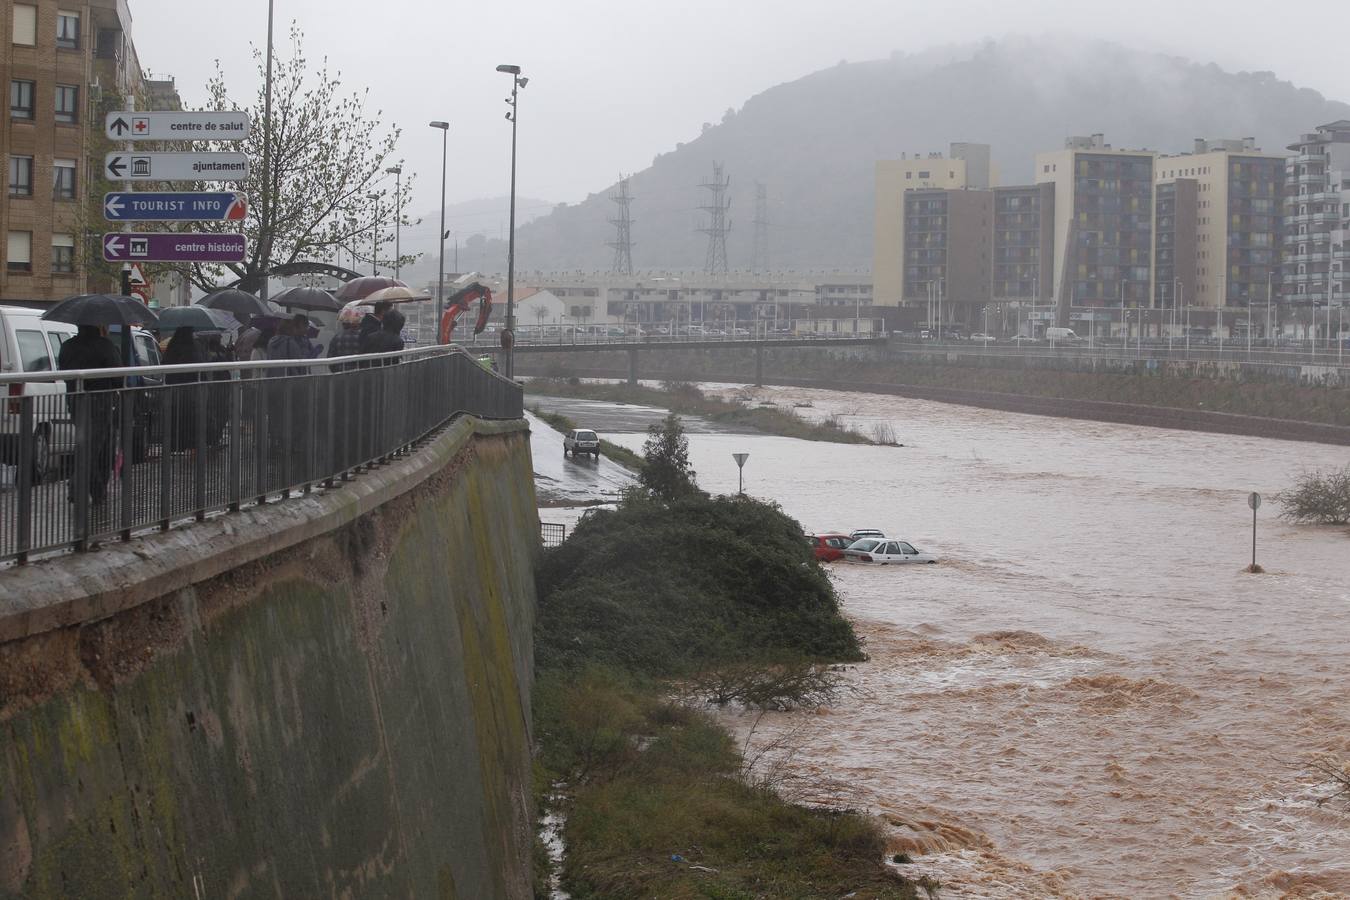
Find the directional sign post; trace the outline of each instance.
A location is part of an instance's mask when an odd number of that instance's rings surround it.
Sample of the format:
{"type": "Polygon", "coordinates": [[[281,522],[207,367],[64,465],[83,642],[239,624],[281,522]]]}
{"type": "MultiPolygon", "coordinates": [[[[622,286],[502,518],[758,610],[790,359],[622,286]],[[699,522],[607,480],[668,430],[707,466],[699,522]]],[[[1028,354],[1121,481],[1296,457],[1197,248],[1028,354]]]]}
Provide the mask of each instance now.
{"type": "Polygon", "coordinates": [[[732,455],[738,466],[738,493],[743,495],[743,469],[746,461],[749,455],[747,452],[735,452],[732,455]]]}
{"type": "Polygon", "coordinates": [[[174,233],[132,233],[117,232],[103,234],[103,259],[110,262],[244,262],[246,255],[246,240],[242,234],[174,233]]]}
{"type": "Polygon", "coordinates": [[[119,222],[142,221],[242,221],[247,216],[247,199],[244,194],[235,192],[109,192],[104,196],[104,217],[109,221],[119,222]]]}
{"type": "Polygon", "coordinates": [[[105,135],[111,140],[211,140],[226,141],[243,140],[249,136],[250,122],[247,113],[240,111],[114,111],[108,113],[105,120],[105,135]]]}
{"type": "Polygon", "coordinates": [[[151,152],[123,151],[108,153],[105,158],[104,176],[110,180],[137,181],[231,181],[245,179],[249,173],[249,157],[244,153],[151,152]]]}

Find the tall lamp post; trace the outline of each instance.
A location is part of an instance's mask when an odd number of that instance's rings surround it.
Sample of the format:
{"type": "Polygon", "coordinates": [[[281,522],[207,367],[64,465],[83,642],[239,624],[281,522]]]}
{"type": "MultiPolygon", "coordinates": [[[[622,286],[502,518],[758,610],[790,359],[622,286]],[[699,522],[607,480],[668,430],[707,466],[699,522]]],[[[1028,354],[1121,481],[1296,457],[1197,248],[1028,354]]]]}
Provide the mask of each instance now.
{"type": "Polygon", "coordinates": [[[384,169],[386,174],[395,174],[396,178],[396,243],[395,266],[395,279],[399,278],[401,267],[400,261],[401,257],[401,174],[403,168],[399,165],[384,169]]]}
{"type": "Polygon", "coordinates": [[[512,75],[512,94],[506,101],[510,108],[506,116],[512,125],[509,228],[507,305],[505,329],[501,339],[504,352],[504,375],[508,378],[514,378],[513,351],[515,322],[514,307],[514,269],[515,217],[518,107],[517,109],[518,91],[526,87],[529,79],[521,75],[521,68],[517,65],[502,64],[496,67],[496,71],[512,75]]]}
{"type": "Polygon", "coordinates": [[[369,193],[365,197],[375,202],[375,214],[372,226],[372,275],[378,275],[379,230],[380,220],[379,202],[380,196],[378,193],[369,193]]]}
{"type": "MultiPolygon", "coordinates": [[[[271,239],[269,224],[272,212],[270,148],[271,142],[273,62],[274,0],[268,0],[267,43],[266,52],[264,118],[263,125],[263,156],[260,219],[261,240],[270,243],[271,239]]],[[[270,248],[264,248],[264,254],[259,257],[264,263],[261,282],[258,291],[259,296],[265,305],[269,296],[268,274],[266,263],[270,262],[270,248]]]]}
{"type": "Polygon", "coordinates": [[[437,287],[435,327],[438,341],[440,340],[440,324],[443,313],[443,289],[446,229],[445,228],[445,203],[448,133],[449,123],[445,121],[431,121],[428,126],[441,130],[443,135],[443,152],[439,244],[439,257],[437,287]]]}

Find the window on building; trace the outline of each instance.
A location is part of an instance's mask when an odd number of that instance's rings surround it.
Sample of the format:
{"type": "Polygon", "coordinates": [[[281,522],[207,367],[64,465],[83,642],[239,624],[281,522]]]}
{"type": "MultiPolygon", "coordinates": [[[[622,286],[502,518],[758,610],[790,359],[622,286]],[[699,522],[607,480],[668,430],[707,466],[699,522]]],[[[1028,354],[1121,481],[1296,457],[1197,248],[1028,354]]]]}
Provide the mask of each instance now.
{"type": "Polygon", "coordinates": [[[55,120],[59,123],[76,123],[78,119],[78,87],[58,84],[55,89],[55,120]]]}
{"type": "Polygon", "coordinates": [[[28,4],[17,4],[13,5],[12,32],[12,42],[17,45],[36,46],[37,22],[36,6],[28,4]]]}
{"type": "Polygon", "coordinates": [[[75,199],[76,193],[76,160],[70,159],[53,159],[53,193],[54,199],[75,199]]]}
{"type": "Polygon", "coordinates": [[[932,176],[930,171],[919,171],[917,176],[921,179],[928,179],[932,176]]]}
{"type": "Polygon", "coordinates": [[[8,272],[31,272],[31,242],[32,234],[28,231],[10,231],[8,235],[6,265],[8,272]]]}
{"type": "Polygon", "coordinates": [[[32,195],[33,158],[28,156],[9,156],[9,195],[13,197],[28,197],[32,195]]]}
{"type": "Polygon", "coordinates": [[[32,120],[34,116],[34,82],[23,80],[11,80],[11,118],[26,120],[32,120]]]}
{"type": "Polygon", "coordinates": [[[910,170],[905,173],[906,175],[906,179],[908,180],[912,180],[913,174],[910,170]]]}
{"type": "Polygon", "coordinates": [[[55,274],[70,274],[74,272],[74,253],[75,245],[74,234],[53,234],[52,239],[51,271],[55,274]]]}
{"type": "Polygon", "coordinates": [[[59,48],[75,49],[79,47],[80,27],[80,18],[78,13],[64,10],[58,10],[56,44],[59,48]]]}

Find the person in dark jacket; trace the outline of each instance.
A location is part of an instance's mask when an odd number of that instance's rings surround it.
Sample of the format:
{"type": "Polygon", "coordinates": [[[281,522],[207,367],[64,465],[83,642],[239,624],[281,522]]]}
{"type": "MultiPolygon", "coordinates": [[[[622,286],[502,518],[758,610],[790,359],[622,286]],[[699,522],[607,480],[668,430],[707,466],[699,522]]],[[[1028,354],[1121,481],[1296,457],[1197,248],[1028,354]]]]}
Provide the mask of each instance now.
{"type": "Polygon", "coordinates": [[[340,332],[331,339],[327,354],[329,358],[357,355],[361,353],[361,332],[359,323],[343,325],[340,332]]]}
{"type": "MultiPolygon", "coordinates": [[[[267,342],[267,356],[269,360],[285,359],[308,360],[315,356],[313,344],[307,336],[310,321],[302,314],[297,314],[282,324],[277,334],[267,342]]],[[[304,368],[285,369],[284,375],[297,375],[304,374],[304,368]]],[[[283,374],[273,368],[269,374],[283,374]]]]}
{"type": "Polygon", "coordinates": [[[377,352],[369,349],[369,345],[383,329],[383,320],[392,310],[392,303],[385,301],[378,301],[373,306],[373,312],[365,316],[360,326],[361,353],[377,352]]]}
{"type": "MultiPolygon", "coordinates": [[[[115,422],[115,394],[109,393],[123,386],[123,378],[88,378],[80,385],[88,397],[88,433],[77,433],[77,443],[89,445],[91,452],[88,490],[95,506],[106,500],[106,490],[113,466],[112,439],[115,422]]],[[[121,366],[120,356],[115,345],[105,337],[97,326],[80,325],[76,336],[62,344],[58,357],[58,369],[66,370],[117,368],[121,366]]],[[[67,381],[67,404],[78,426],[81,422],[78,408],[77,381],[67,381]]]]}
{"type": "MultiPolygon", "coordinates": [[[[290,484],[305,481],[308,477],[304,470],[307,450],[315,439],[312,430],[314,420],[313,411],[306,405],[309,369],[305,367],[268,368],[266,383],[269,417],[269,439],[274,451],[288,442],[291,448],[291,456],[286,470],[290,484]]],[[[302,314],[297,314],[281,324],[276,335],[267,343],[268,360],[309,360],[315,356],[313,344],[307,336],[310,321],[302,314]]]]}
{"type": "Polygon", "coordinates": [[[381,329],[366,340],[365,353],[384,353],[404,350],[404,344],[401,333],[405,322],[405,318],[402,313],[392,309],[384,314],[381,324],[381,329]]]}
{"type": "MultiPolygon", "coordinates": [[[[171,387],[172,427],[168,433],[169,449],[173,452],[195,449],[200,395],[191,387],[171,387]]],[[[175,330],[165,350],[162,360],[163,365],[200,365],[204,360],[191,326],[181,326],[175,330]]],[[[198,372],[169,373],[164,380],[166,385],[188,385],[198,381],[198,372]]]]}

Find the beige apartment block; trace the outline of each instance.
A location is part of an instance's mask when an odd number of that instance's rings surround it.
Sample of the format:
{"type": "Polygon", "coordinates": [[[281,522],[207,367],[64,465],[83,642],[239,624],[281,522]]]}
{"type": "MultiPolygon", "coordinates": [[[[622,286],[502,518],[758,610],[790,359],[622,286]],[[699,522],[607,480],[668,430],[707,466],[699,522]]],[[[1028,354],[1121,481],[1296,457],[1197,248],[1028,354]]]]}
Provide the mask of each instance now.
{"type": "Polygon", "coordinates": [[[0,246],[0,302],[50,302],[96,288],[82,261],[100,250],[85,235],[102,221],[98,207],[93,204],[90,189],[101,168],[102,111],[106,100],[141,90],[141,74],[131,36],[131,19],[126,0],[0,0],[0,43],[4,47],[0,75],[9,87],[10,113],[0,119],[0,143],[8,168],[7,190],[0,197],[0,228],[7,238],[0,246]]]}
{"type": "MultiPolygon", "coordinates": [[[[1179,261],[1181,270],[1172,273],[1173,291],[1181,295],[1181,305],[1207,308],[1265,306],[1268,299],[1278,296],[1278,271],[1280,263],[1281,202],[1284,190],[1284,156],[1262,152],[1251,138],[1210,140],[1196,139],[1192,153],[1157,158],[1154,177],[1159,187],[1185,181],[1194,182],[1193,210],[1179,209],[1179,220],[1193,220],[1194,235],[1177,235],[1181,246],[1193,246],[1193,260],[1179,261]]],[[[1168,286],[1160,278],[1155,290],[1158,299],[1167,305],[1168,286]]],[[[1189,195],[1184,187],[1177,192],[1178,203],[1185,204],[1189,195]]]]}
{"type": "Polygon", "coordinates": [[[1153,168],[1156,152],[1115,149],[1100,134],[1066,139],[1064,149],[1036,154],[1035,182],[1054,184],[1054,256],[1053,293],[1062,318],[1068,315],[1068,307],[1119,307],[1123,302],[1130,307],[1145,307],[1151,304],[1153,270],[1154,188],[1153,168]]]}
{"type": "Polygon", "coordinates": [[[937,153],[877,161],[875,173],[874,253],[873,268],[873,302],[879,306],[899,306],[904,298],[905,224],[905,191],[943,189],[951,190],[988,189],[996,178],[990,159],[990,145],[953,142],[947,155],[937,153]]]}

